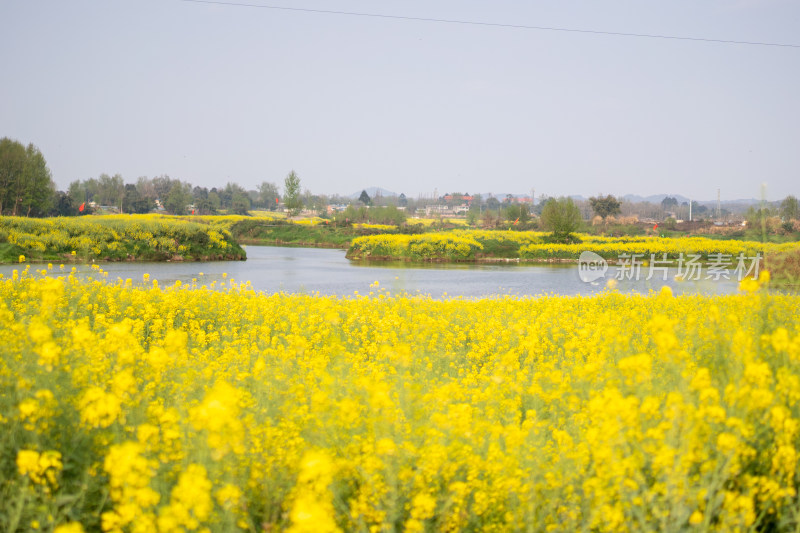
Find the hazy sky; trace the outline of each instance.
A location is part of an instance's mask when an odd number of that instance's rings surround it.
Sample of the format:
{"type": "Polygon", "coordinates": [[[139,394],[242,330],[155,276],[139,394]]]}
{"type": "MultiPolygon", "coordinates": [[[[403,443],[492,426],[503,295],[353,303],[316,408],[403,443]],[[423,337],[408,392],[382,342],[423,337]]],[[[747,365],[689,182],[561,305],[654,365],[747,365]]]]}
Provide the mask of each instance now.
{"type": "Polygon", "coordinates": [[[795,0],[560,0],[538,1],[504,0],[240,0],[240,3],[533,26],[791,44],[799,47],[755,46],[325,14],[169,0],[1,0],[0,5],[0,134],[40,147],[60,189],[73,180],[118,173],[127,181],[164,174],[208,187],[234,181],[250,189],[265,180],[280,184],[292,168],[311,192],[348,194],[375,185],[412,197],[439,192],[569,194],[677,193],[699,199],[714,199],[720,187],[723,199],[759,197],[760,184],[766,181],[770,200],[800,194],[800,3],[795,0]]]}

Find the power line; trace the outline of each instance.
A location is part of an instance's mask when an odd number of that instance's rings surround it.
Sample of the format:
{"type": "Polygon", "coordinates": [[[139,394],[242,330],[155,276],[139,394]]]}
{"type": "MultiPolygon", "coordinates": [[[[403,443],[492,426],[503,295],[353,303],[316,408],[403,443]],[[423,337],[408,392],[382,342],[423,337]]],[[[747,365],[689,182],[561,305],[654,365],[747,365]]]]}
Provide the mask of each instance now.
{"type": "Polygon", "coordinates": [[[219,5],[231,7],[238,7],[257,8],[297,12],[361,17],[398,20],[467,25],[528,30],[561,32],[613,36],[687,41],[713,43],[792,48],[800,48],[800,44],[775,43],[767,42],[718,39],[667,35],[620,32],[541,26],[485,22],[408,16],[318,9],[290,7],[238,2],[227,2],[219,0],[178,0],[184,2],[219,5]]]}

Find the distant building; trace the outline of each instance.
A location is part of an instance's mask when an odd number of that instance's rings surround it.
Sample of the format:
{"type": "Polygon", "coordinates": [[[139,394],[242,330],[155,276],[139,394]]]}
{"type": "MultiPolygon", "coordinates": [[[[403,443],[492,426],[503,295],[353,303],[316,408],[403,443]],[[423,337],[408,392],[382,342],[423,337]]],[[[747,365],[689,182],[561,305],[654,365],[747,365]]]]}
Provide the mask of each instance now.
{"type": "Polygon", "coordinates": [[[429,205],[425,207],[425,215],[429,217],[433,215],[440,216],[448,216],[456,214],[449,206],[442,204],[438,205],[429,205]]]}
{"type": "Polygon", "coordinates": [[[468,205],[471,204],[474,199],[474,196],[468,195],[456,195],[458,196],[450,195],[446,195],[441,199],[446,202],[450,202],[454,200],[460,200],[467,203],[468,205]]]}
{"type": "Polygon", "coordinates": [[[533,200],[529,197],[523,196],[521,197],[513,197],[510,199],[512,203],[521,204],[533,204],[533,200]]]}
{"type": "Polygon", "coordinates": [[[332,205],[328,205],[326,209],[328,214],[331,214],[337,212],[341,212],[347,209],[347,205],[343,204],[330,204],[332,205]]]}

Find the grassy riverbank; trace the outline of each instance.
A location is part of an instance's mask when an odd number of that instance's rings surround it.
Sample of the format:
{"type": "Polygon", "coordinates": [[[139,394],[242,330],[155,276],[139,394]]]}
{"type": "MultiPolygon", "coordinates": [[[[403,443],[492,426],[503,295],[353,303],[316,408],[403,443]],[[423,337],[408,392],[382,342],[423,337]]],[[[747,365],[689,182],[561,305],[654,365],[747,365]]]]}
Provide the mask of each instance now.
{"type": "Polygon", "coordinates": [[[236,222],[230,226],[231,233],[237,241],[243,244],[266,245],[288,245],[347,249],[352,239],[357,236],[353,228],[339,228],[333,227],[328,224],[303,224],[280,220],[245,219],[236,222]]]}
{"type": "Polygon", "coordinates": [[[766,268],[771,272],[773,279],[773,285],[780,288],[800,290],[800,250],[796,249],[794,250],[770,255],[767,257],[766,268]]]}
{"type": "Polygon", "coordinates": [[[18,217],[0,217],[0,263],[16,263],[22,255],[28,261],[60,261],[97,260],[120,261],[236,260],[245,258],[245,253],[240,245],[283,245],[347,249],[354,238],[373,235],[426,231],[423,225],[396,226],[361,223],[336,224],[321,218],[289,220],[279,216],[252,217],[237,215],[207,216],[135,215],[108,215],[67,218],[33,219],[18,217]]]}
{"type": "Polygon", "coordinates": [[[290,221],[278,219],[268,220],[243,217],[228,226],[233,237],[242,244],[265,245],[288,245],[348,249],[352,241],[358,237],[396,234],[406,231],[425,231],[423,226],[418,227],[411,225],[397,226],[374,224],[337,224],[323,219],[290,221]]]}
{"type": "Polygon", "coordinates": [[[345,223],[317,218],[291,220],[270,213],[254,217],[236,215],[183,217],[163,215],[119,215],[42,219],[0,217],[0,263],[34,262],[103,261],[168,261],[235,260],[246,258],[241,244],[315,247],[348,249],[347,257],[356,260],[387,260],[413,262],[576,262],[583,251],[593,251],[611,263],[628,260],[635,253],[639,262],[666,259],[674,264],[683,256],[686,261],[696,254],[702,263],[711,263],[722,258],[729,260],[734,268],[738,257],[752,258],[759,254],[768,259],[775,284],[790,287],[797,286],[800,279],[800,242],[769,242],[699,237],[659,237],[643,235],[612,236],[577,234],[576,241],[569,244],[551,242],[550,234],[543,232],[510,230],[442,229],[438,226],[410,222],[399,226],[363,223],[345,223]]]}

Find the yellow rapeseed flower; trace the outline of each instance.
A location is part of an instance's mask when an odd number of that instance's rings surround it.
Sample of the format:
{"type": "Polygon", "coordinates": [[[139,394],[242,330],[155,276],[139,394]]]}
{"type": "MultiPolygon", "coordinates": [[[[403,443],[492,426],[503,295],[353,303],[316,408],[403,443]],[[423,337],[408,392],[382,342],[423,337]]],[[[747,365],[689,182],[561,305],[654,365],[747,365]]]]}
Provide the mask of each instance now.
{"type": "Polygon", "coordinates": [[[53,531],[53,533],[84,533],[84,529],[81,523],[77,522],[68,522],[70,523],[60,525],[56,527],[53,531]]]}

